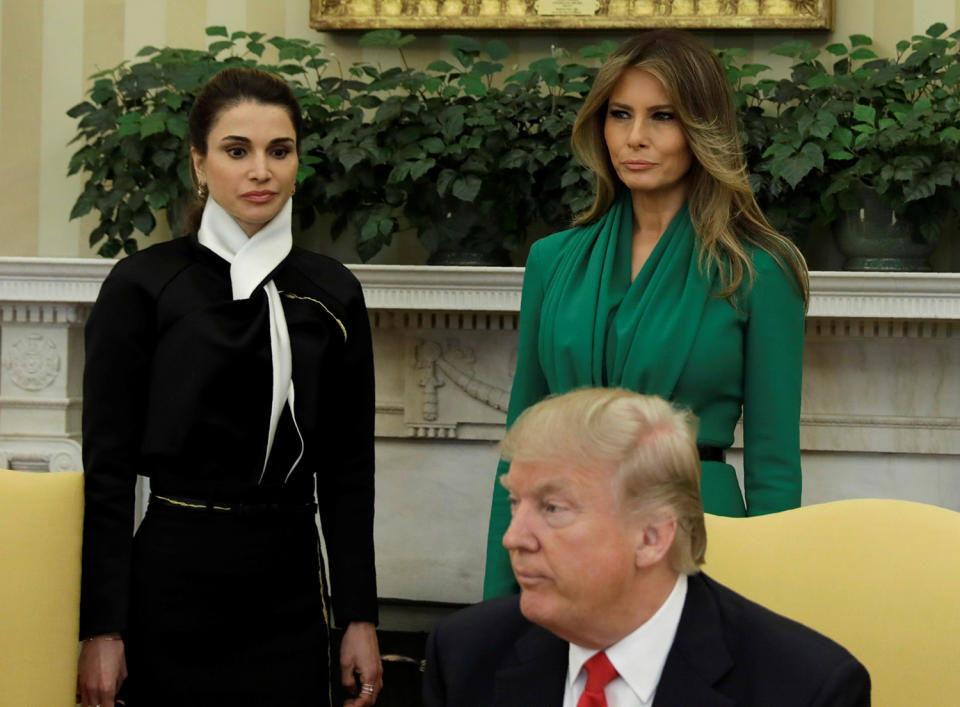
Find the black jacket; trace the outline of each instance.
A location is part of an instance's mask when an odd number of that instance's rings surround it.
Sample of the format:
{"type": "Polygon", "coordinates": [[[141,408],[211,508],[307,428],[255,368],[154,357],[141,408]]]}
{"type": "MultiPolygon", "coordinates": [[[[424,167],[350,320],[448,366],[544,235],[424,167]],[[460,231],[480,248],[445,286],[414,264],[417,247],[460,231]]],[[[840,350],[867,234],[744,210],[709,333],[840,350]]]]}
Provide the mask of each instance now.
{"type": "MultiPolygon", "coordinates": [[[[675,639],[667,658],[654,700],[655,707],[792,707],[809,706],[864,707],[870,705],[870,681],[866,669],[847,650],[809,628],[771,612],[701,574],[689,577],[688,591],[675,639]]],[[[486,601],[450,616],[435,628],[428,641],[423,703],[429,707],[445,705],[460,707],[559,707],[562,703],[568,666],[568,643],[522,617],[517,595],[486,601]]]]}
{"type": "Polygon", "coordinates": [[[134,490],[137,474],[150,476],[152,488],[195,498],[240,502],[273,493],[311,500],[316,482],[338,623],[377,619],[373,551],[374,447],[374,379],[369,323],[359,283],[345,267],[329,258],[295,248],[271,275],[280,292],[291,341],[297,424],[305,440],[304,456],[284,486],[284,480],[301,447],[287,410],[282,414],[262,487],[258,485],[266,450],[272,383],[267,297],[261,287],[247,300],[232,300],[229,264],[189,236],[150,247],[119,262],[105,280],[86,326],[86,360],[84,376],[83,446],[86,487],[81,615],[81,636],[125,630],[128,611],[134,490]]]}

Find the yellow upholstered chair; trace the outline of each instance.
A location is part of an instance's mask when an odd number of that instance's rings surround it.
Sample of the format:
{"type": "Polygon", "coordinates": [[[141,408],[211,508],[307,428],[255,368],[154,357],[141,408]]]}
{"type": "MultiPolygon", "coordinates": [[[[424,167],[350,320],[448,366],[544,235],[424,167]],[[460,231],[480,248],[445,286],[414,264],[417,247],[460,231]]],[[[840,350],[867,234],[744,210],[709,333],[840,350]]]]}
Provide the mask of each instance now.
{"type": "Polygon", "coordinates": [[[894,707],[960,705],[960,513],[924,504],[894,500],[857,499],[814,505],[775,514],[741,519],[707,516],[708,546],[704,571],[722,583],[777,612],[801,622],[830,637],[849,649],[871,672],[874,707],[894,707]]]}
{"type": "Polygon", "coordinates": [[[78,644],[83,480],[80,472],[24,472],[0,470],[0,705],[63,707],[75,705],[76,667],[78,644]]]}

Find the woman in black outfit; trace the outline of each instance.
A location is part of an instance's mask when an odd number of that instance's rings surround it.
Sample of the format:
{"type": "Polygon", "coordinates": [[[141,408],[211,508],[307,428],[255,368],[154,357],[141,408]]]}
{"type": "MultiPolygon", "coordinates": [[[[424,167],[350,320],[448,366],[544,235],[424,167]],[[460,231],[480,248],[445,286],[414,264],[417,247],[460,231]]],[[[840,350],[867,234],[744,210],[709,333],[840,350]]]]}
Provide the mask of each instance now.
{"type": "Polygon", "coordinates": [[[215,75],[198,97],[190,118],[191,153],[200,206],[191,235],[148,248],[118,263],[104,283],[86,328],[83,432],[86,491],[78,696],[83,706],[142,705],[311,706],[330,704],[328,618],[322,560],[314,517],[316,495],[330,566],[334,616],[346,628],[339,660],[349,705],[372,705],[381,686],[381,667],[374,626],[377,617],[373,541],[373,363],[368,319],[359,282],[334,260],[292,247],[290,225],[300,137],[300,108],[288,87],[279,79],[258,70],[235,68],[215,75]],[[152,493],[146,517],[133,538],[134,489],[137,473],[150,477],[152,493]]]}

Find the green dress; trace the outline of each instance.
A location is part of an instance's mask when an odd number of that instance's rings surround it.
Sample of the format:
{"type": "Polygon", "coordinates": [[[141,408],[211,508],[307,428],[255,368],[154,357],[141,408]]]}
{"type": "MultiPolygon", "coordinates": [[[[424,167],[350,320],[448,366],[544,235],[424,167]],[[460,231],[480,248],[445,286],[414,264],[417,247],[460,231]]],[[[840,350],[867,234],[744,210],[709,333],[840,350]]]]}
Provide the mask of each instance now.
{"type": "MultiPolygon", "coordinates": [[[[699,267],[697,242],[686,205],[676,214],[636,278],[631,283],[632,203],[628,192],[623,192],[599,222],[555,234],[535,243],[529,255],[523,284],[517,364],[507,417],[508,427],[527,408],[547,396],[586,386],[621,387],[661,396],[693,411],[699,419],[698,445],[729,448],[743,407],[745,504],[732,466],[711,460],[702,464],[702,493],[706,512],[729,516],[757,515],[799,507],[801,487],[799,424],[805,307],[795,282],[771,255],[757,248],[752,252],[756,275],[751,285],[747,277],[733,301],[714,296],[719,278],[715,271],[705,276],[699,267]]],[[[489,528],[484,596],[488,598],[518,591],[501,538],[510,522],[509,499],[498,479],[508,466],[502,460],[497,470],[489,528]]]]}

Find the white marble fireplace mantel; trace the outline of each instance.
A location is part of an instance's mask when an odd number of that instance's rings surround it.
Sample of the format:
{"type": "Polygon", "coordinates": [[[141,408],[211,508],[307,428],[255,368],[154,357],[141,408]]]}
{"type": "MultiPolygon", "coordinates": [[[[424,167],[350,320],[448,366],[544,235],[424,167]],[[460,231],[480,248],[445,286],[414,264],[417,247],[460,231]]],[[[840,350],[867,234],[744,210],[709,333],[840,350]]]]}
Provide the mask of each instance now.
{"type": "MultiPolygon", "coordinates": [[[[479,597],[489,498],[516,355],[516,332],[523,268],[350,265],[363,285],[371,320],[377,370],[377,447],[378,469],[377,546],[381,596],[469,603],[479,597]]],[[[804,471],[804,504],[856,496],[899,497],[960,509],[960,273],[883,273],[813,272],[806,332],[801,440],[804,471]]],[[[0,466],[39,470],[79,468],[84,322],[112,261],[97,259],[0,258],[0,466]]],[[[739,440],[729,456],[739,465],[739,440]]]]}

